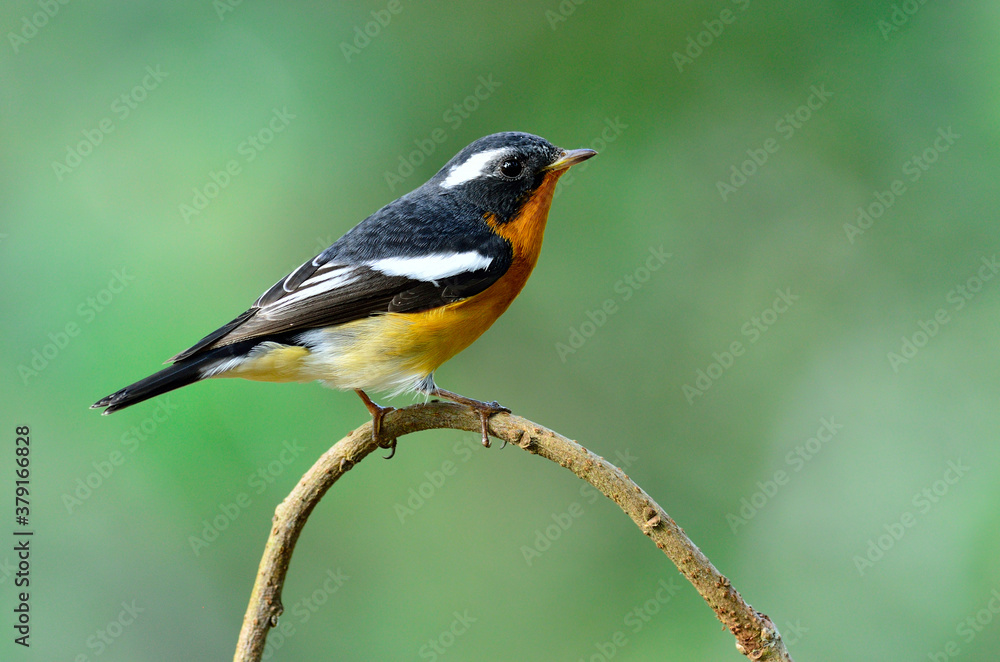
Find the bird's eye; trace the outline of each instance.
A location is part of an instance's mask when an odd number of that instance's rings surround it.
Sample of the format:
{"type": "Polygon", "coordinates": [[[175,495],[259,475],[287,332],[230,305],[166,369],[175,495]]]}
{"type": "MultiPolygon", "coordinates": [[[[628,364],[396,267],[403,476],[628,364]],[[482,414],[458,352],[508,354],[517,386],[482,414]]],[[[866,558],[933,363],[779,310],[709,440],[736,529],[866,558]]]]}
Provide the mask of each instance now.
{"type": "Polygon", "coordinates": [[[516,158],[508,158],[501,162],[499,170],[504,177],[511,179],[515,179],[522,174],[524,167],[521,161],[516,158]]]}

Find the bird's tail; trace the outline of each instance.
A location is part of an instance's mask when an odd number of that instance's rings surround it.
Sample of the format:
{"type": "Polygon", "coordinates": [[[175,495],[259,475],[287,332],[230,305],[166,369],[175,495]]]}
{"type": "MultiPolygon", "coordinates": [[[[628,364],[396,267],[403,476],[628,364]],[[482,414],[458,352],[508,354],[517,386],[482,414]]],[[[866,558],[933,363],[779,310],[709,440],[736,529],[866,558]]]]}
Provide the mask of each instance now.
{"type": "Polygon", "coordinates": [[[213,370],[225,361],[241,354],[247,350],[246,343],[235,344],[206,351],[194,357],[180,361],[152,375],[123,388],[99,400],[90,408],[106,408],[101,414],[106,415],[213,375],[213,370]]]}

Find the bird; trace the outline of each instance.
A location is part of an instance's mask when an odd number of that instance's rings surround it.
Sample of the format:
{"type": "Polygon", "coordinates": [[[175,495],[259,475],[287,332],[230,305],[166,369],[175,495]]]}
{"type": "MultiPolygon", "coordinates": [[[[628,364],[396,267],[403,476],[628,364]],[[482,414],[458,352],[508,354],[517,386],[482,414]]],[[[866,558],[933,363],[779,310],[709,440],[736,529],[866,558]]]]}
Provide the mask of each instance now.
{"type": "Polygon", "coordinates": [[[474,342],[498,319],[520,293],[537,262],[556,183],[568,168],[596,155],[593,149],[564,150],[534,134],[504,131],[480,138],[459,151],[429,180],[368,216],[325,250],[274,284],[247,310],[167,361],[170,366],[98,400],[91,408],[102,408],[105,415],[203,379],[229,377],[276,382],[321,382],[335,389],[356,391],[372,418],[372,437],[377,444],[395,454],[396,439],[382,439],[382,420],[394,408],[374,403],[367,391],[383,393],[390,397],[409,392],[450,400],[470,408],[480,419],[483,446],[489,447],[489,417],[510,410],[495,401],[478,401],[438,387],[433,376],[438,367],[474,342]]]}

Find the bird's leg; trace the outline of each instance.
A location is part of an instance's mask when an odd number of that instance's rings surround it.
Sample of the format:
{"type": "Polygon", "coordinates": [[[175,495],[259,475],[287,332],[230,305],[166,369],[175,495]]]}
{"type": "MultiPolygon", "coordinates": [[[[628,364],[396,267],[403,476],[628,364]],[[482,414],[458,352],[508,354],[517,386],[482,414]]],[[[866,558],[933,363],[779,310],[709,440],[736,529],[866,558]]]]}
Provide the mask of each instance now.
{"type": "Polygon", "coordinates": [[[391,459],[394,455],[396,449],[397,441],[395,437],[389,440],[382,440],[381,437],[383,419],[386,414],[395,410],[395,407],[383,407],[373,402],[362,389],[354,389],[362,400],[372,417],[372,423],[373,427],[372,438],[375,443],[380,447],[390,449],[390,454],[384,459],[391,459]]]}
{"type": "Polygon", "coordinates": [[[460,404],[467,406],[479,415],[481,421],[482,443],[487,449],[491,444],[489,439],[488,426],[489,418],[495,414],[500,413],[509,413],[512,411],[495,401],[489,402],[484,402],[468,398],[452,392],[434,386],[433,390],[429,391],[428,395],[432,397],[437,396],[442,397],[460,404]]]}

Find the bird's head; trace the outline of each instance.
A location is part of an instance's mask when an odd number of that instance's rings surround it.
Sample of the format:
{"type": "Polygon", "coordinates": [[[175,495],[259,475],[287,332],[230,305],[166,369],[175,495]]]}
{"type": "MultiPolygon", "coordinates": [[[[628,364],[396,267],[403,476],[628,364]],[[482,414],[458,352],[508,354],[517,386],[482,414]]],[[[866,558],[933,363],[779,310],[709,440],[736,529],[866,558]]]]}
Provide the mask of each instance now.
{"type": "Polygon", "coordinates": [[[554,186],[556,180],[571,166],[597,154],[593,149],[564,150],[535,135],[519,132],[503,132],[484,137],[468,145],[450,160],[426,185],[439,193],[459,197],[490,213],[500,222],[506,222],[515,217],[528,199],[546,183],[554,186]]]}

